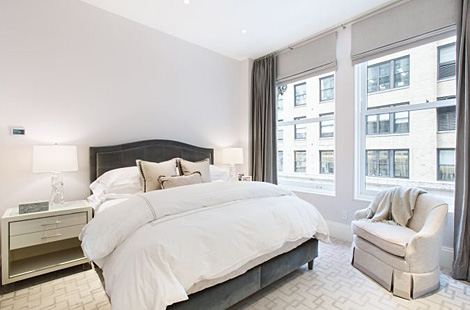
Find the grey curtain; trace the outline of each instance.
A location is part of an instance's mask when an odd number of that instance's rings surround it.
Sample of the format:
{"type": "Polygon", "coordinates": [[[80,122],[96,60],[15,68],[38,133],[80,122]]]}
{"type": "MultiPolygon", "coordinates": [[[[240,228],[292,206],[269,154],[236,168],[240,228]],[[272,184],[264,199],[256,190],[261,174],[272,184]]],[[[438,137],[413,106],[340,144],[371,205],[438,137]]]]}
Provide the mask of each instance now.
{"type": "Polygon", "coordinates": [[[276,93],[275,89],[276,73],[276,57],[272,55],[254,61],[252,72],[252,93],[251,98],[252,108],[251,113],[252,117],[251,121],[252,147],[252,176],[255,181],[260,181],[269,182],[277,184],[277,180],[276,125],[276,93]]]}
{"type": "Polygon", "coordinates": [[[469,100],[470,94],[469,76],[470,68],[470,56],[469,43],[470,39],[469,10],[469,0],[460,0],[459,17],[457,21],[457,130],[456,163],[455,197],[454,248],[454,259],[452,269],[452,276],[457,279],[470,281],[470,104],[469,100]]]}

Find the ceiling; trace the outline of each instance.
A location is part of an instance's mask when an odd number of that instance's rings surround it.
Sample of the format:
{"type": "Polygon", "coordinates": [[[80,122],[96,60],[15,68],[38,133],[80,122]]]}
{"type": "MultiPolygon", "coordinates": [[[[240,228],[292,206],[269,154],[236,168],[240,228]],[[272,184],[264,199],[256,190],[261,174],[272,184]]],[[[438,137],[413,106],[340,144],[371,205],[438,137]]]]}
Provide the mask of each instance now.
{"type": "Polygon", "coordinates": [[[239,60],[259,57],[321,32],[375,8],[395,0],[238,0],[104,0],[81,0],[87,3],[187,41],[232,58],[239,60]],[[246,33],[242,33],[242,29],[246,29],[246,33]]]}

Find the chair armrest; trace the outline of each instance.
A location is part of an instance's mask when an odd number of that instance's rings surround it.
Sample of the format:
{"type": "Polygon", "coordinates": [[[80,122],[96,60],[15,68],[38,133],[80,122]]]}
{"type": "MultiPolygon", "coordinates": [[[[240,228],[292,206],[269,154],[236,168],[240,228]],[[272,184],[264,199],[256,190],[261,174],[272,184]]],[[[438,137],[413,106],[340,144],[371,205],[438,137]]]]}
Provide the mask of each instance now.
{"type": "Polygon", "coordinates": [[[369,208],[364,208],[366,209],[357,210],[354,214],[354,220],[356,220],[365,219],[367,216],[369,212],[369,208]]]}
{"type": "Polygon", "coordinates": [[[414,235],[410,241],[405,253],[405,258],[413,272],[430,272],[439,266],[439,259],[442,241],[443,229],[448,207],[447,204],[443,204],[436,207],[428,213],[426,220],[421,230],[414,235]]]}

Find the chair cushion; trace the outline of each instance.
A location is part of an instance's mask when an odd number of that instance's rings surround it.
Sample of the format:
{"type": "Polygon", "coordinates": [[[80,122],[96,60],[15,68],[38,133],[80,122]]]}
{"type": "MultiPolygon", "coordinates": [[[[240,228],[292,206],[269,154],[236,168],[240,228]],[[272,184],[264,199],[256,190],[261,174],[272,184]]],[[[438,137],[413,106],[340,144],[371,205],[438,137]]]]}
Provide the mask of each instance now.
{"type": "Polygon", "coordinates": [[[416,232],[406,227],[379,222],[373,222],[365,220],[359,220],[357,221],[352,221],[352,229],[355,234],[391,254],[401,257],[405,256],[406,249],[411,239],[416,233],[416,232]]]}

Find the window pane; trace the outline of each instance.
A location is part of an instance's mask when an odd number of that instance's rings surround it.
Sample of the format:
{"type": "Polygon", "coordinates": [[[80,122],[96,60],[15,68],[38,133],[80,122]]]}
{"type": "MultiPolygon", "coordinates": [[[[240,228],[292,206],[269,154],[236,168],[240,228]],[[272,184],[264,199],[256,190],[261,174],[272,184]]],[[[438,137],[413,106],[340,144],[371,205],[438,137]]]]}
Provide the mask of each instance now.
{"type": "Polygon", "coordinates": [[[306,172],[306,151],[302,150],[300,151],[296,151],[294,152],[295,156],[295,172],[299,172],[304,173],[306,172]]]}
{"type": "Polygon", "coordinates": [[[301,106],[306,105],[306,83],[302,83],[302,84],[295,85],[295,92],[294,90],[295,96],[295,106],[301,106]]]}
{"type": "Polygon", "coordinates": [[[394,77],[395,79],[395,83],[394,87],[401,87],[408,86],[409,84],[409,73],[410,69],[409,64],[409,58],[408,56],[403,58],[397,59],[394,61],[395,65],[395,73],[394,77]]]}
{"type": "Polygon", "coordinates": [[[399,151],[395,150],[397,151],[394,151],[394,177],[404,178],[408,178],[409,176],[408,172],[409,170],[409,159],[408,152],[407,150],[399,151]]]}
{"type": "MultiPolygon", "coordinates": [[[[306,124],[299,124],[294,126],[295,135],[295,139],[306,139],[307,135],[307,128],[306,124]]],[[[299,120],[307,118],[304,116],[302,117],[297,117],[293,119],[295,120],[299,120]]]]}
{"type": "Polygon", "coordinates": [[[278,129],[277,134],[277,139],[280,141],[284,140],[283,139],[283,131],[282,129],[278,129]]]}
{"type": "Polygon", "coordinates": [[[331,76],[320,79],[320,92],[321,96],[320,100],[322,101],[326,100],[330,100],[334,99],[334,76],[331,76]]]}
{"type": "Polygon", "coordinates": [[[278,150],[277,166],[278,171],[283,171],[283,163],[284,161],[283,156],[283,152],[281,149],[279,152],[278,150]]]}
{"type": "Polygon", "coordinates": [[[332,151],[320,151],[320,173],[325,174],[333,174],[334,172],[334,152],[332,151]]]}
{"type": "Polygon", "coordinates": [[[359,111],[356,122],[360,125],[357,134],[358,147],[357,162],[360,167],[358,179],[360,183],[357,187],[362,195],[374,195],[379,191],[398,185],[423,188],[434,195],[450,199],[454,197],[455,162],[456,124],[456,110],[453,98],[456,93],[456,84],[454,72],[448,73],[445,66],[451,66],[455,71],[455,37],[449,37],[387,55],[383,55],[357,66],[357,98],[361,99],[355,103],[359,111]],[[438,103],[443,107],[435,108],[437,100],[446,100],[438,103]],[[438,79],[446,75],[447,79],[438,79]]]}
{"type": "Polygon", "coordinates": [[[439,150],[438,153],[439,168],[438,173],[438,180],[444,181],[448,181],[453,182],[455,179],[455,150],[439,150]]]}
{"type": "Polygon", "coordinates": [[[378,151],[378,176],[383,176],[381,177],[389,176],[389,169],[390,165],[389,158],[389,152],[387,151],[378,151]]]}

